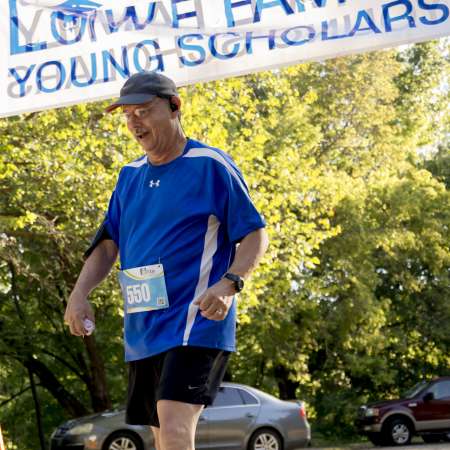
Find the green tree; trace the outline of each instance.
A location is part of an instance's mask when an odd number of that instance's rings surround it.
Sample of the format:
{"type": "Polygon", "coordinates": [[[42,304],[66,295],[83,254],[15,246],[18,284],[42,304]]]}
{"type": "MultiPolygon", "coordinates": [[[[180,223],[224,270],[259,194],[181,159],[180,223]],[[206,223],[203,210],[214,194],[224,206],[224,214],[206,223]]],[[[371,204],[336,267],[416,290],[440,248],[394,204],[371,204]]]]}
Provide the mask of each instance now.
{"type": "Polygon", "coordinates": [[[92,295],[98,320],[102,325],[94,336],[82,340],[70,336],[62,320],[67,297],[81,267],[83,253],[100,222],[119,167],[132,157],[129,142],[117,117],[103,117],[102,104],[88,106],[84,105],[0,121],[0,184],[0,306],[2,313],[0,349],[0,359],[9,363],[2,366],[4,376],[9,382],[3,384],[2,400],[6,410],[5,429],[18,440],[20,448],[35,448],[30,436],[20,432],[21,422],[27,423],[33,408],[29,389],[22,396],[14,397],[28,387],[29,379],[25,374],[28,370],[37,378],[47,433],[62,419],[101,410],[122,399],[124,366],[121,349],[121,302],[112,278],[92,295]],[[117,136],[117,128],[122,135],[120,142],[110,136],[117,136]],[[14,401],[5,403],[12,396],[14,401]],[[55,412],[49,417],[48,410],[55,412]]]}
{"type": "Polygon", "coordinates": [[[448,369],[450,344],[449,309],[448,295],[450,256],[448,245],[449,209],[450,195],[443,184],[432,177],[430,173],[405,163],[396,173],[389,170],[380,171],[364,182],[353,183],[352,189],[337,207],[334,220],[340,224],[342,233],[328,241],[321,251],[319,267],[306,282],[316,291],[316,300],[320,306],[322,319],[317,352],[310,354],[309,376],[322,382],[315,394],[315,405],[319,417],[324,417],[323,424],[325,430],[332,422],[348,432],[358,403],[387,394],[394,395],[419,379],[446,373],[448,369]]]}

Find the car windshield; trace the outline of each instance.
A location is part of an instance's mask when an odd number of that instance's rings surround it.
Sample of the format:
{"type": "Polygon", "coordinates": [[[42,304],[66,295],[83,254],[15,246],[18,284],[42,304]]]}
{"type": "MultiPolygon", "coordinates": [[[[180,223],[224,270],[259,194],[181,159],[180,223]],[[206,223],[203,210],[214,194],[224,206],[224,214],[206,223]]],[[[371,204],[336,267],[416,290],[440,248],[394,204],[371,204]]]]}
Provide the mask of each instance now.
{"type": "Polygon", "coordinates": [[[427,381],[421,381],[408,390],[403,393],[402,398],[410,399],[411,398],[415,397],[428,383],[427,381]]]}

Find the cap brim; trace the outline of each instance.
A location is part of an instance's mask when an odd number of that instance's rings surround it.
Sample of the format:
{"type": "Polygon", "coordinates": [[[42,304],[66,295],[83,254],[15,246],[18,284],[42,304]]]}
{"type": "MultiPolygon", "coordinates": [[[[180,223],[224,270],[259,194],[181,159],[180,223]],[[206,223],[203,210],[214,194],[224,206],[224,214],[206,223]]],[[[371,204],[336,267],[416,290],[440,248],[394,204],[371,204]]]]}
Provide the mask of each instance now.
{"type": "Polygon", "coordinates": [[[112,104],[105,109],[106,112],[111,112],[117,108],[124,105],[134,105],[143,104],[148,102],[155,98],[158,95],[150,94],[131,94],[119,98],[116,102],[112,104]]]}

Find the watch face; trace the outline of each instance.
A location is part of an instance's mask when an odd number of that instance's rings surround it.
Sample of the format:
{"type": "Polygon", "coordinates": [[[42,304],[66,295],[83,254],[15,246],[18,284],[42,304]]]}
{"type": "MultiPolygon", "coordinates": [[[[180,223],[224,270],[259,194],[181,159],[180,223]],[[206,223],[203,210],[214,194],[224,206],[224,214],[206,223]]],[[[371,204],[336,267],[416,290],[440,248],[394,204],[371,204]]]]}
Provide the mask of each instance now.
{"type": "Polygon", "coordinates": [[[227,273],[223,276],[232,281],[233,281],[236,292],[241,292],[244,286],[244,281],[237,275],[231,273],[227,273]]]}

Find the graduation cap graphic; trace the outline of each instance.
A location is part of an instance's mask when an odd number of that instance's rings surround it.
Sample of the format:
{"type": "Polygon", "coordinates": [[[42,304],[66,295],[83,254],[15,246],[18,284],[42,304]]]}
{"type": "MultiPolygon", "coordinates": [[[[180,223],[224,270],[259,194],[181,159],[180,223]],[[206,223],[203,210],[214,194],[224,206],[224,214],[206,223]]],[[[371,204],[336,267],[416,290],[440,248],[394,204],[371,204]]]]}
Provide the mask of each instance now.
{"type": "Polygon", "coordinates": [[[77,14],[81,14],[96,10],[103,5],[100,4],[91,0],[67,0],[63,2],[60,0],[22,0],[22,3],[31,6],[45,7],[58,10],[77,14]]]}
{"type": "Polygon", "coordinates": [[[102,6],[102,5],[93,1],[89,0],[68,0],[56,6],[58,9],[70,12],[77,13],[84,13],[95,10],[102,6]]]}

